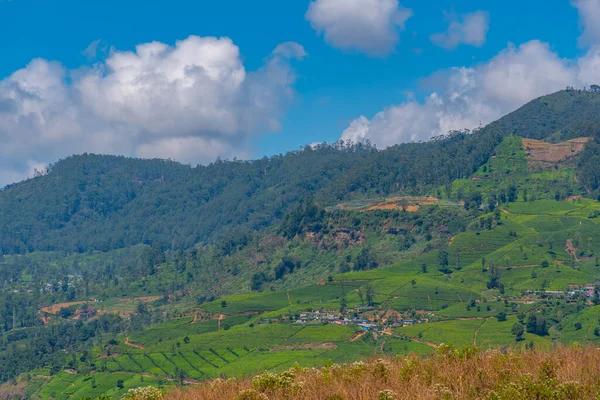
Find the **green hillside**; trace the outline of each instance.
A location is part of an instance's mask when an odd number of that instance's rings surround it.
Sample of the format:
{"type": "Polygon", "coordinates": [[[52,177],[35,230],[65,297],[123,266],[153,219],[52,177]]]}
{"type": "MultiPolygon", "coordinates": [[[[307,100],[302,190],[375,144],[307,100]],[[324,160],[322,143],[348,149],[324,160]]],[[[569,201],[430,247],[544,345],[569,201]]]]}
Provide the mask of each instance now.
{"type": "MultiPolygon", "coordinates": [[[[229,296],[187,309],[188,317],[165,322],[92,350],[93,374],[76,374],[68,390],[60,387],[64,374],[57,375],[38,392],[41,397],[68,398],[69,393],[91,395],[91,376],[99,389],[113,394],[114,384],[109,378],[116,374],[124,374],[126,387],[144,374],[167,386],[182,378],[190,384],[209,378],[250,375],[263,371],[288,369],[296,363],[306,366],[353,361],[377,354],[428,354],[444,342],[460,347],[470,345],[486,348],[506,346],[549,348],[555,343],[600,343],[599,292],[588,296],[585,287],[597,281],[600,268],[594,250],[600,247],[600,231],[597,218],[588,218],[600,211],[600,203],[593,200],[558,201],[554,200],[519,201],[501,206],[500,216],[491,229],[471,229],[453,236],[443,250],[436,249],[409,260],[369,270],[336,274],[324,283],[291,290],[229,296]],[[514,335],[514,325],[523,327],[523,334],[514,335]],[[570,254],[569,240],[575,251],[570,254]]],[[[86,363],[75,362],[74,370],[82,369],[86,363]]]]}
{"type": "Polygon", "coordinates": [[[600,203],[597,198],[600,181],[600,120],[596,119],[600,94],[569,90],[544,97],[473,133],[459,132],[424,143],[412,143],[379,150],[367,145],[328,144],[254,162],[221,161],[209,166],[190,167],[163,160],[141,160],[95,155],[74,156],[52,165],[49,174],[5,188],[0,196],[0,395],[17,390],[30,399],[120,398],[130,387],[192,385],[208,379],[250,376],[260,372],[287,370],[295,364],[314,366],[357,361],[374,355],[429,354],[443,344],[489,348],[549,348],[558,343],[598,343],[600,339],[600,203]]]}

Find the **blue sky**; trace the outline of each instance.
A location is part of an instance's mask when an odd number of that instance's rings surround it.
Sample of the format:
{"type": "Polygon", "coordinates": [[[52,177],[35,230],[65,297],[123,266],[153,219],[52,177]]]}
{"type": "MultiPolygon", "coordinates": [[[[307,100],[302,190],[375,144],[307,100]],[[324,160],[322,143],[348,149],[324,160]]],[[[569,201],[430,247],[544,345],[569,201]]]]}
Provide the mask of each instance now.
{"type": "MultiPolygon", "coordinates": [[[[449,128],[471,128],[480,123],[487,123],[536,96],[562,88],[565,83],[579,86],[591,83],[597,75],[595,46],[600,36],[591,22],[600,12],[600,0],[554,1],[474,1],[458,0],[416,1],[376,0],[210,1],[147,1],[0,0],[0,40],[3,56],[0,65],[0,137],[6,153],[0,155],[0,185],[27,176],[36,168],[72,153],[87,151],[147,157],[169,157],[192,163],[208,163],[217,155],[253,158],[296,149],[305,144],[340,139],[371,140],[380,147],[411,140],[424,140],[449,128]],[[231,46],[218,42],[225,52],[238,48],[240,53],[221,58],[228,74],[246,72],[244,84],[232,78],[213,87],[196,77],[193,96],[165,86],[164,93],[154,89],[141,92],[140,109],[131,109],[137,101],[135,97],[114,98],[131,92],[133,85],[119,87],[123,74],[110,79],[112,55],[136,51],[136,45],[159,41],[173,50],[176,42],[191,36],[231,38],[231,46]],[[369,32],[370,25],[358,19],[379,5],[403,20],[386,31],[369,32]],[[184,98],[185,111],[173,108],[174,122],[168,116],[153,122],[155,102],[144,104],[148,96],[184,98]],[[462,38],[460,28],[471,13],[479,13],[485,26],[478,39],[462,38]],[[194,106],[206,114],[180,122],[187,113],[195,113],[194,106]],[[514,80],[516,95],[504,87],[503,79],[514,80]],[[370,7],[351,16],[348,10],[369,3],[370,7]],[[452,23],[458,27],[459,36],[449,40],[452,23]],[[259,109],[248,93],[260,93],[259,109]],[[223,95],[234,82],[240,90],[223,95]],[[285,42],[287,51],[271,52],[285,42]],[[34,104],[27,100],[32,93],[40,99],[34,104]],[[97,42],[95,55],[85,49],[97,42]],[[430,36],[441,32],[443,44],[430,36]],[[2,112],[2,98],[9,106],[2,112]],[[167,132],[153,132],[153,125],[167,132]],[[217,99],[207,105],[202,99],[217,99]],[[218,119],[209,112],[223,113],[218,119]],[[32,67],[34,59],[42,60],[32,67]]],[[[171,59],[158,66],[152,61],[143,67],[138,78],[175,62],[171,59]]],[[[192,52],[208,51],[200,42],[189,46],[192,52]]],[[[162,86],[152,80],[151,88],[162,86]]]]}

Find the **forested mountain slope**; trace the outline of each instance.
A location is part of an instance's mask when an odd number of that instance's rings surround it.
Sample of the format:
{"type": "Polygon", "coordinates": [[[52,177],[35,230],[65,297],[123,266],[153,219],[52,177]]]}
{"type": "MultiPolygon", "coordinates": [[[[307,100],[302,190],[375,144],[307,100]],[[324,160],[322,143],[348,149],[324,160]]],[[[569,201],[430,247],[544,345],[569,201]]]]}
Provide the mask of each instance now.
{"type": "MultiPolygon", "coordinates": [[[[162,160],[141,160],[89,154],[70,157],[50,166],[48,174],[6,188],[0,192],[0,253],[7,254],[54,250],[82,252],[93,250],[107,251],[143,243],[158,245],[164,249],[185,249],[199,242],[208,242],[231,234],[273,225],[302,197],[309,195],[320,203],[401,193],[424,194],[434,187],[448,185],[456,179],[468,177],[487,161],[504,136],[511,134],[538,139],[558,140],[582,136],[597,137],[600,130],[600,94],[569,90],[537,99],[496,122],[473,133],[457,132],[423,143],[409,143],[378,150],[367,144],[325,144],[255,161],[219,161],[210,165],[193,167],[162,160]]],[[[599,147],[597,140],[588,144],[579,164],[581,182],[590,193],[598,188],[600,175],[594,167],[598,161],[599,147]]]]}
{"type": "Polygon", "coordinates": [[[546,96],[475,132],[455,132],[428,142],[403,144],[380,151],[367,144],[325,144],[255,161],[220,161],[208,166],[193,167],[166,160],[144,160],[88,154],[70,157],[50,166],[48,174],[0,190],[0,338],[0,396],[14,389],[26,398],[63,399],[123,395],[128,388],[147,385],[192,384],[220,376],[237,376],[284,369],[299,361],[303,366],[360,360],[372,355],[427,354],[444,343],[492,348],[502,346],[547,347],[555,343],[600,342],[600,255],[600,201],[600,124],[597,119],[600,94],[569,90],[546,96]]]}

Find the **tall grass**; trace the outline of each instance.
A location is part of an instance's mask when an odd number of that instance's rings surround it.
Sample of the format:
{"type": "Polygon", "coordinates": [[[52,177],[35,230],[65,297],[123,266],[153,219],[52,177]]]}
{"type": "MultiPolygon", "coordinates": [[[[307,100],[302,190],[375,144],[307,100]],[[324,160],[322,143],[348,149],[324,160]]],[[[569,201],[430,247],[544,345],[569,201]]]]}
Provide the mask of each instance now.
{"type": "Polygon", "coordinates": [[[166,394],[166,400],[266,400],[302,399],[343,400],[442,399],[488,399],[492,400],[561,399],[596,399],[600,393],[600,348],[559,347],[551,351],[484,351],[471,347],[459,350],[443,345],[434,356],[423,358],[412,356],[397,358],[373,359],[365,363],[360,362],[344,365],[335,364],[320,368],[306,368],[296,367],[281,373],[266,373],[250,379],[220,379],[198,386],[176,389],[166,394]]]}

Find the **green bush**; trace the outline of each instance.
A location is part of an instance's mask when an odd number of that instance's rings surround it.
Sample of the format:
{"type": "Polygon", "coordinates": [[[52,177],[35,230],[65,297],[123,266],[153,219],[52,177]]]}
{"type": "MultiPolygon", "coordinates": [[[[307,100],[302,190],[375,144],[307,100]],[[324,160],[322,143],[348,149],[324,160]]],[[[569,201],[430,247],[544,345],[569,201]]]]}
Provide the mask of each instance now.
{"type": "Polygon", "coordinates": [[[148,386],[144,387],[132,389],[128,391],[127,395],[122,398],[122,400],[161,400],[165,397],[162,391],[158,389],[153,387],[148,386]]]}

